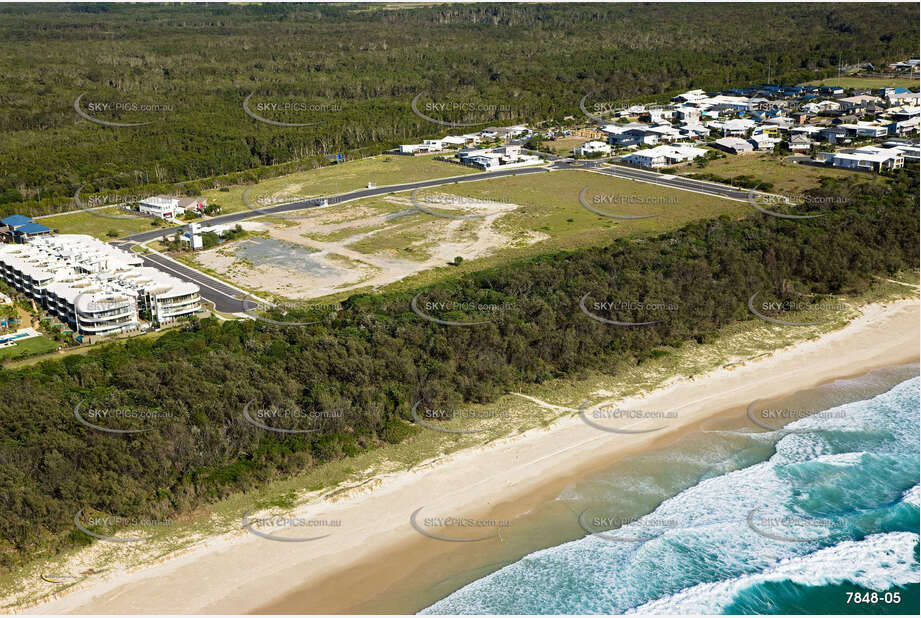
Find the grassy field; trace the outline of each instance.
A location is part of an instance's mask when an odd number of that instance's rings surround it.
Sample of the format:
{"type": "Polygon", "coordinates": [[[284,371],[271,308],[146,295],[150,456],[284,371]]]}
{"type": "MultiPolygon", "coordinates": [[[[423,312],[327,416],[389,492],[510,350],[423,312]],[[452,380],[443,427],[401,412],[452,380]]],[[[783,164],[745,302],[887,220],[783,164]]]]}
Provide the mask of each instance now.
{"type": "Polygon", "coordinates": [[[856,176],[867,181],[880,182],[879,176],[838,169],[824,168],[798,164],[780,159],[774,155],[765,153],[735,156],[730,155],[725,158],[712,161],[703,169],[693,165],[678,169],[677,175],[700,174],[713,174],[727,179],[737,176],[750,176],[759,180],[774,184],[772,191],[794,193],[817,187],[822,177],[843,178],[856,176]]]}
{"type": "Polygon", "coordinates": [[[81,211],[74,213],[45,217],[37,221],[63,234],[87,234],[106,241],[132,234],[148,231],[155,228],[150,218],[140,216],[122,219],[118,219],[99,216],[97,214],[106,214],[126,216],[123,212],[113,207],[96,211],[81,211]]]}
{"type": "Polygon", "coordinates": [[[579,136],[572,136],[568,137],[562,137],[552,141],[548,140],[542,143],[549,148],[552,153],[559,155],[567,155],[572,153],[573,148],[589,141],[592,141],[588,138],[579,136]]]}
{"type": "Polygon", "coordinates": [[[512,177],[455,186],[453,193],[469,197],[518,204],[521,208],[497,220],[497,228],[518,238],[535,233],[548,234],[548,239],[528,247],[525,253],[541,253],[584,246],[603,246],[620,237],[655,235],[681,226],[693,220],[716,217],[724,214],[741,216],[748,213],[747,207],[739,202],[701,194],[670,189],[594,173],[568,170],[530,176],[512,177]],[[596,214],[583,207],[579,199],[580,192],[587,187],[585,200],[599,211],[633,216],[659,214],[653,218],[633,220],[613,219],[596,214]],[[617,204],[592,204],[595,195],[612,196],[622,202],[617,204]],[[632,204],[623,203],[624,199],[636,202],[632,204]]]}
{"type": "MultiPolygon", "coordinates": [[[[339,194],[365,188],[369,182],[375,182],[379,186],[398,184],[415,181],[471,174],[477,171],[468,167],[434,160],[434,156],[420,156],[382,155],[265,180],[253,186],[248,195],[250,203],[257,208],[267,204],[284,202],[316,196],[339,194]]],[[[221,205],[224,214],[245,210],[242,195],[247,186],[235,186],[226,191],[214,190],[203,192],[211,204],[221,205]]]]}
{"type": "MultiPolygon", "coordinates": [[[[656,235],[682,226],[691,221],[726,215],[740,218],[752,210],[746,203],[697,193],[680,191],[589,172],[567,170],[542,174],[494,179],[439,187],[419,192],[419,199],[424,201],[427,195],[452,195],[519,205],[517,209],[495,220],[491,229],[509,239],[489,256],[473,259],[466,258],[461,265],[436,267],[388,285],[386,290],[411,288],[464,272],[473,271],[544,253],[588,246],[604,246],[618,238],[656,235]],[[596,209],[614,214],[637,215],[660,214],[653,218],[633,220],[613,219],[596,214],[581,206],[579,194],[587,186],[586,202],[591,205],[596,194],[634,201],[592,206],[596,209]]],[[[381,254],[423,260],[428,257],[431,244],[440,242],[434,234],[424,236],[425,227],[446,223],[422,212],[388,220],[386,233],[374,234],[348,244],[348,248],[367,254],[381,254]]],[[[341,221],[354,219],[360,208],[363,215],[388,214],[407,209],[407,205],[396,205],[381,197],[330,207],[329,213],[341,212],[341,221]]],[[[462,238],[476,233],[477,218],[457,229],[456,235],[462,238]]],[[[338,231],[330,238],[309,237],[325,240],[339,240],[348,235],[338,231]]],[[[352,232],[369,231],[362,228],[351,228],[352,232]]]]}
{"type": "Polygon", "coordinates": [[[49,338],[42,335],[18,341],[15,346],[10,347],[0,348],[0,362],[8,360],[52,352],[57,349],[60,344],[49,338]]]}
{"type": "Polygon", "coordinates": [[[919,88],[919,81],[914,79],[901,78],[888,79],[884,78],[844,77],[836,78],[826,78],[826,79],[807,82],[807,85],[828,86],[838,86],[844,88],[853,88],[858,89],[867,88],[874,89],[888,87],[902,87],[911,89],[917,91],[919,88]]]}

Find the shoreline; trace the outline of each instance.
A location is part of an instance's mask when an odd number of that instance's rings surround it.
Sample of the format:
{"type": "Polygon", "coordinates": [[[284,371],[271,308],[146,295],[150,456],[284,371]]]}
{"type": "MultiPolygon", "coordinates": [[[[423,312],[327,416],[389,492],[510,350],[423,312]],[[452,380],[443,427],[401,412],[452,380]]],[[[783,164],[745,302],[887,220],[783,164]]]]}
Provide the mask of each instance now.
{"type": "MultiPolygon", "coordinates": [[[[370,491],[347,493],[324,504],[308,504],[296,510],[299,517],[341,519],[342,529],[312,543],[278,543],[245,533],[214,538],[174,558],[71,592],[21,611],[25,613],[322,613],[369,611],[367,606],[397,613],[408,611],[406,603],[421,596],[417,590],[446,574],[454,576],[480,543],[449,543],[426,538],[411,528],[409,514],[422,507],[429,516],[457,516],[515,521],[574,479],[603,468],[621,458],[674,441],[714,419],[741,411],[753,400],[780,397],[834,380],[884,367],[918,362],[920,306],[916,298],[862,306],[861,314],[844,327],[731,368],[720,368],[693,379],[679,379],[643,396],[619,400],[618,405],[655,410],[677,410],[680,416],[663,431],[641,434],[611,434],[589,426],[576,415],[559,419],[546,429],[536,429],[459,452],[367,484],[370,491]]],[[[651,429],[662,421],[644,420],[630,422],[630,429],[651,429]]],[[[488,563],[475,570],[488,570],[470,576],[473,580],[498,566],[488,563]]],[[[544,539],[547,547],[571,539],[544,539]]]]}

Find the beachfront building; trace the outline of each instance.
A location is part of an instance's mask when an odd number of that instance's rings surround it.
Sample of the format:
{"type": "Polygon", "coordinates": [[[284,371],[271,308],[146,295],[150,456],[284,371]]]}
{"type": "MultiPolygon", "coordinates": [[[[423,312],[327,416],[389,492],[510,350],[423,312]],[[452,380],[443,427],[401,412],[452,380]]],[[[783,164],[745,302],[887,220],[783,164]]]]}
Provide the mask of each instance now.
{"type": "Polygon", "coordinates": [[[201,303],[198,286],[144,265],[140,256],[122,250],[87,235],[67,234],[42,236],[22,244],[0,246],[0,279],[24,293],[37,304],[82,335],[101,336],[133,331],[139,329],[141,314],[154,324],[165,324],[200,310],[201,303]]]}

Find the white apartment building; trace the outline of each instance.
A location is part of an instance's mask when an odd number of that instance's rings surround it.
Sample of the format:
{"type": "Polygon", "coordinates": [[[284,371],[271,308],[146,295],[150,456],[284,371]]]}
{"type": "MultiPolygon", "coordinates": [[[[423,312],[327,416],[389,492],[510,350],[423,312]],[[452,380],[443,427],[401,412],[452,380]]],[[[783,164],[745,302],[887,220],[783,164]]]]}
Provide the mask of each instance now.
{"type": "Polygon", "coordinates": [[[0,277],[8,284],[23,292],[48,312],[71,326],[75,332],[85,335],[110,335],[139,329],[141,313],[153,323],[164,324],[199,310],[201,306],[198,286],[144,265],[140,257],[86,235],[67,234],[38,237],[23,244],[0,245],[0,277]]]}

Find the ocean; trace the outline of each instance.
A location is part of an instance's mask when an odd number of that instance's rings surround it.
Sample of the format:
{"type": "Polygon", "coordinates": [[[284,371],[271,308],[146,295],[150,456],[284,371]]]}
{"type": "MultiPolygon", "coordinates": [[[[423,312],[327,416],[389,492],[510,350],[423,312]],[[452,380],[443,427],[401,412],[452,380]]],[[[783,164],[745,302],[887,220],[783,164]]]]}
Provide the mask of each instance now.
{"type": "Polygon", "coordinates": [[[919,385],[917,365],[874,372],[818,388],[808,400],[797,404],[818,414],[802,415],[779,430],[768,431],[753,424],[704,430],[673,448],[625,460],[608,470],[569,487],[557,497],[587,533],[582,538],[535,552],[469,584],[423,610],[422,614],[738,614],[863,613],[916,614],[919,606],[919,385]]]}

